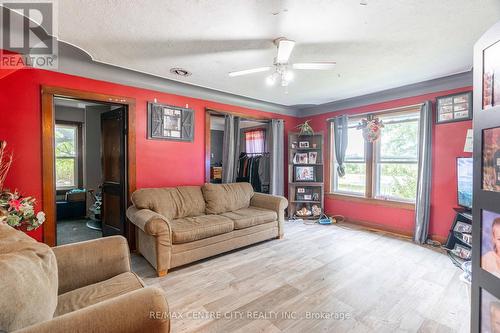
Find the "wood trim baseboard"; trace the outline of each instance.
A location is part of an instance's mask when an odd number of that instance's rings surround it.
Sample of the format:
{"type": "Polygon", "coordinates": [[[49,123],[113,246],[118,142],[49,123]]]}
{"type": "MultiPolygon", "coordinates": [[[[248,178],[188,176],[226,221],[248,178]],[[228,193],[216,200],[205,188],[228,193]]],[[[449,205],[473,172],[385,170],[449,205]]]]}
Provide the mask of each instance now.
{"type": "Polygon", "coordinates": [[[377,205],[396,208],[415,211],[415,204],[411,203],[388,200],[384,200],[375,198],[369,198],[337,193],[327,193],[326,196],[330,198],[335,199],[347,201],[358,202],[366,204],[377,205]]]}
{"type": "MultiPolygon", "coordinates": [[[[340,222],[340,224],[344,223],[354,225],[363,229],[374,231],[387,233],[399,237],[401,237],[412,240],[413,238],[413,232],[411,231],[401,229],[385,225],[383,225],[366,221],[355,220],[347,218],[346,217],[344,222],[340,222]]],[[[433,235],[429,235],[429,239],[436,241],[443,245],[446,243],[447,238],[440,235],[431,234],[433,235]]]]}

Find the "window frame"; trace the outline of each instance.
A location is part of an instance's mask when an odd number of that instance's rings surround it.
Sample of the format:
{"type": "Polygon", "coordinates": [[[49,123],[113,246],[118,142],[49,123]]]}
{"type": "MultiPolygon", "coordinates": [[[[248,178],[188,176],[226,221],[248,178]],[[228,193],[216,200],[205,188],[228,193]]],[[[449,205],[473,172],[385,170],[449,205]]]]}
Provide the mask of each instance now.
{"type": "Polygon", "coordinates": [[[57,173],[55,163],[57,159],[73,159],[75,162],[75,186],[57,186],[57,182],[55,183],[56,193],[57,195],[64,194],[72,189],[81,188],[83,185],[83,137],[82,124],[81,122],[67,121],[57,120],[55,124],[54,131],[55,131],[57,127],[72,127],[76,129],[76,147],[75,156],[71,157],[66,157],[64,156],[58,157],[55,151],[55,137],[54,140],[54,172],[57,173]]]}
{"type": "MultiPolygon", "coordinates": [[[[415,210],[415,202],[398,198],[381,196],[377,195],[377,187],[378,171],[380,148],[378,141],[371,143],[365,141],[365,147],[366,179],[365,193],[361,194],[354,192],[338,191],[336,186],[337,176],[336,167],[337,163],[335,154],[335,150],[333,130],[333,120],[328,120],[329,125],[330,145],[329,149],[330,157],[330,173],[329,191],[328,195],[339,199],[352,201],[363,202],[411,210],[415,210]]],[[[383,111],[375,111],[371,113],[349,117],[349,121],[358,122],[363,118],[368,118],[377,117],[385,115],[419,113],[421,104],[411,106],[395,109],[383,111]]],[[[418,156],[416,162],[418,166],[418,156]]]]}

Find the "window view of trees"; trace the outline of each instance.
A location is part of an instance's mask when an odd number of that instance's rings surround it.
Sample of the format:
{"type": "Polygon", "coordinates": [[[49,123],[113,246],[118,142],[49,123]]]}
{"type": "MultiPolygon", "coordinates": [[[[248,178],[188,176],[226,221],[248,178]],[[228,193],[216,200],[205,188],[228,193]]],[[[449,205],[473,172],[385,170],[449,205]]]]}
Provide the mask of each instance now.
{"type": "Polygon", "coordinates": [[[416,196],[418,163],[418,114],[411,114],[383,119],[385,126],[382,131],[382,135],[377,144],[376,197],[400,199],[410,201],[414,201],[416,196]]]}
{"type": "MultiPolygon", "coordinates": [[[[411,112],[387,114],[379,117],[385,125],[381,132],[381,136],[374,144],[367,144],[368,151],[373,151],[373,154],[367,154],[365,147],[366,142],[362,135],[362,131],[356,129],[359,119],[354,118],[349,122],[348,141],[348,146],[344,163],[346,172],[345,177],[339,177],[336,170],[333,171],[333,187],[334,192],[379,198],[402,201],[414,201],[416,196],[418,163],[418,146],[419,112],[411,112]],[[368,185],[371,191],[367,191],[367,165],[374,163],[372,179],[373,183],[368,185]],[[373,160],[367,160],[367,156],[373,156],[373,160]]],[[[335,169],[338,164],[334,163],[335,169]]]]}
{"type": "Polygon", "coordinates": [[[77,187],[77,127],[72,125],[56,125],[55,132],[55,154],[56,184],[56,188],[60,188],[77,187]]]}

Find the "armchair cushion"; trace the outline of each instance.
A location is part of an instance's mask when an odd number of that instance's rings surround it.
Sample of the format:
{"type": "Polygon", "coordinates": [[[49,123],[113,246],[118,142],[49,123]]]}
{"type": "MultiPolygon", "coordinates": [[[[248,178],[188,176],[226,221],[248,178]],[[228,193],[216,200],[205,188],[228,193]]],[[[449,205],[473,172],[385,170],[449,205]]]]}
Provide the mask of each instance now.
{"type": "Polygon", "coordinates": [[[277,213],[274,211],[266,209],[254,207],[249,207],[247,208],[243,208],[235,211],[222,214],[222,216],[229,218],[234,221],[234,229],[242,229],[261,224],[277,221],[278,217],[277,213]]]}
{"type": "Polygon", "coordinates": [[[144,287],[143,282],[133,272],[126,272],[104,281],[93,284],[74,290],[70,291],[59,296],[56,311],[54,316],[58,316],[81,309],[88,306],[113,298],[144,287]]]}
{"type": "Polygon", "coordinates": [[[57,295],[58,283],[56,258],[48,245],[37,242],[25,234],[7,225],[0,224],[0,331],[10,332],[36,323],[52,319],[57,303],[57,295]]]}
{"type": "Polygon", "coordinates": [[[204,215],[200,216],[178,219],[171,221],[173,244],[178,244],[190,242],[214,236],[233,231],[234,227],[233,221],[226,217],[218,215],[204,215]]]}
{"type": "Polygon", "coordinates": [[[52,249],[57,259],[59,282],[59,295],[82,287],[109,279],[117,275],[130,271],[130,261],[128,244],[125,238],[121,236],[113,236],[103,238],[55,247],[52,249]]]}
{"type": "Polygon", "coordinates": [[[219,214],[249,207],[251,199],[254,193],[251,184],[242,182],[243,183],[219,184],[206,184],[202,187],[203,193],[206,203],[206,214],[219,214]]]}
{"type": "Polygon", "coordinates": [[[164,332],[166,333],[170,331],[170,321],[168,318],[168,306],[164,294],[161,289],[149,287],[131,292],[84,308],[79,310],[56,317],[51,320],[27,327],[15,333],[65,333],[69,332],[78,333],[85,333],[89,332],[98,333],[131,333],[154,332],[164,332]]]}

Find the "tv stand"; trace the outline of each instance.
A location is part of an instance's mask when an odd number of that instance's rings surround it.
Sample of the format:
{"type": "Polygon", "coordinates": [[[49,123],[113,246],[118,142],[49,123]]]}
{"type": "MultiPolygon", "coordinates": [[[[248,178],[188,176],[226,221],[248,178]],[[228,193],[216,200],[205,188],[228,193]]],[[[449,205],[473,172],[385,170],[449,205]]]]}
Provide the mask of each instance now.
{"type": "Polygon", "coordinates": [[[472,250],[471,246],[472,242],[472,215],[470,210],[462,207],[454,208],[456,215],[449,233],[446,243],[444,247],[448,251],[453,262],[460,267],[463,262],[471,260],[471,254],[472,250]]]}

